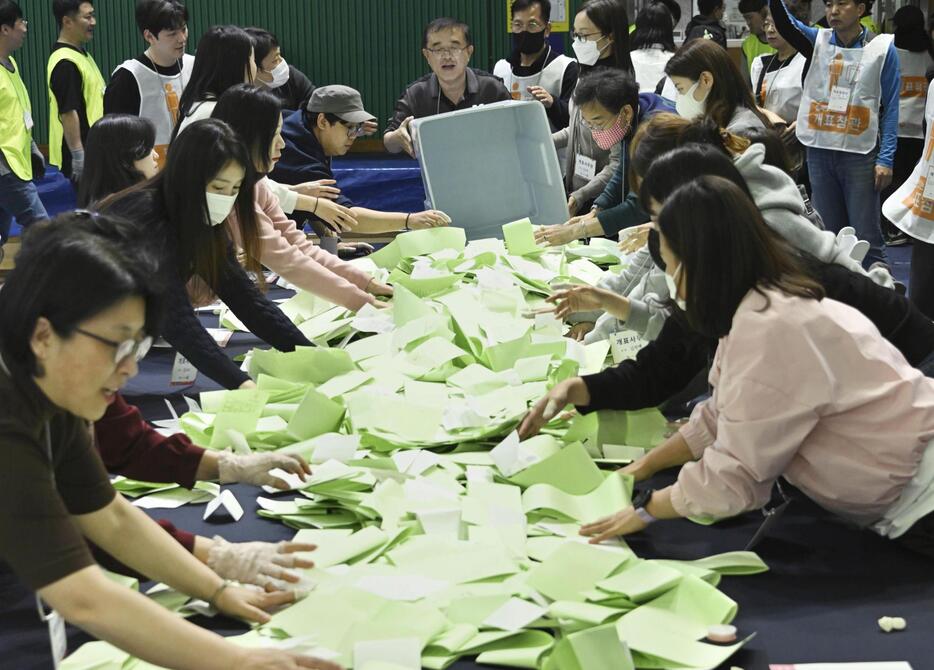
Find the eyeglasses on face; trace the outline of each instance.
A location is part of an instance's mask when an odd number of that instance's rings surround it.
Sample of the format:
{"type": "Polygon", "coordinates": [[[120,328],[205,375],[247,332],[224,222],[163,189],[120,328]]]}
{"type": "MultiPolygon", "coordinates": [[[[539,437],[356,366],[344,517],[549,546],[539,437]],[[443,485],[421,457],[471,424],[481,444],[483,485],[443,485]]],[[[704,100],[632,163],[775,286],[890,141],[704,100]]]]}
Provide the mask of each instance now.
{"type": "Polygon", "coordinates": [[[75,328],[76,332],[109,346],[114,349],[114,363],[118,366],[126,361],[132,356],[138,362],[143,359],[151,347],[153,340],[151,336],[146,336],[139,340],[131,338],[121,342],[117,342],[80,328],[75,328]]]}
{"type": "Polygon", "coordinates": [[[462,53],[466,51],[466,47],[448,47],[444,48],[426,48],[426,51],[436,57],[440,56],[447,57],[459,57],[462,53]]]}
{"type": "Polygon", "coordinates": [[[533,32],[539,32],[545,29],[546,26],[534,19],[530,19],[527,23],[517,20],[512,21],[511,25],[512,31],[516,33],[526,31],[533,32]]]}
{"type": "Polygon", "coordinates": [[[347,135],[348,139],[354,139],[363,136],[365,133],[364,124],[359,123],[357,124],[352,124],[341,120],[339,123],[347,129],[347,135]]]}

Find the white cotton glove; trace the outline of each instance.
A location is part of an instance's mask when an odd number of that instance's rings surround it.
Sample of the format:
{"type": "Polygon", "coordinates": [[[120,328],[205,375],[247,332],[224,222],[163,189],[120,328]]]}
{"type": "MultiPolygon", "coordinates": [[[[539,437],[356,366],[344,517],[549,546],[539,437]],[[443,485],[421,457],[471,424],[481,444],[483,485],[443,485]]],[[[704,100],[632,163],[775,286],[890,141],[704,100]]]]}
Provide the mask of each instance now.
{"type": "Polygon", "coordinates": [[[278,543],[258,542],[230,543],[219,536],[214,536],[207,558],[207,565],[222,578],[245,584],[252,584],[263,588],[268,591],[279,590],[294,590],[297,596],[307,594],[308,588],[302,582],[300,575],[285,568],[303,568],[314,567],[312,562],[296,556],[294,552],[313,550],[316,546],[283,541],[278,543]]]}
{"type": "Polygon", "coordinates": [[[225,484],[240,482],[260,486],[271,486],[283,489],[289,488],[284,481],[269,474],[270,470],[278,468],[303,478],[312,471],[303,457],[297,455],[268,452],[245,454],[235,454],[229,451],[219,452],[218,465],[220,483],[225,484]]]}

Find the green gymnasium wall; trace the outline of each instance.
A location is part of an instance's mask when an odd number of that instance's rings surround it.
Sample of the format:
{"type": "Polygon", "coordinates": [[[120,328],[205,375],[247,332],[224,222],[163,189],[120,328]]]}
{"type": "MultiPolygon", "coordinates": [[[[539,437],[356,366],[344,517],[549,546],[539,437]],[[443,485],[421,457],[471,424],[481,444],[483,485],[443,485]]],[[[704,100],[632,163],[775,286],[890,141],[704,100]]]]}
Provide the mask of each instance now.
{"type": "MultiPolygon", "coordinates": [[[[506,31],[507,0],[187,0],[190,15],[188,52],[194,54],[198,39],[211,25],[226,24],[263,27],[278,35],[286,59],[307,74],[316,85],[343,83],[361,90],[367,109],[377,115],[382,129],[405,85],[428,71],[420,51],[422,27],[433,18],[447,15],[462,19],[471,26],[476,47],[472,66],[491,70],[493,63],[509,51],[509,37],[506,31]]],[[[49,0],[18,0],[30,24],[25,46],[13,55],[20,64],[32,102],[36,126],[34,133],[37,143],[47,144],[48,108],[45,65],[57,32],[49,0]]],[[[98,0],[95,5],[98,20],[95,37],[89,47],[107,81],[115,66],[141,52],[146,47],[134,23],[134,0],[98,0]]],[[[581,0],[571,0],[572,10],[581,0]]]]}

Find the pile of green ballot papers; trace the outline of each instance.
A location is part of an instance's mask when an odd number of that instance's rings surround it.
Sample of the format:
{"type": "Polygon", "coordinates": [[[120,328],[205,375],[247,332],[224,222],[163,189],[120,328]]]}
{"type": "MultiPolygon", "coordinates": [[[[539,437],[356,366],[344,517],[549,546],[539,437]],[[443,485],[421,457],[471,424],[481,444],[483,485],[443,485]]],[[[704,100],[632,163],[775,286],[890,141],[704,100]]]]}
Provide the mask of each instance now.
{"type": "MultiPolygon", "coordinates": [[[[463,229],[443,228],[406,233],[359,264],[396,288],[389,309],[362,308],[356,315],[301,292],[281,306],[316,345],[289,353],[254,349],[244,363],[258,389],[203,393],[198,407],[180,418],[180,427],[198,444],[210,449],[277,450],[304,455],[315,471],[305,482],[284,472],[273,472],[292,488],[285,495],[269,488],[258,497],[259,514],[296,529],[295,540],[317,544],[303,582],[309,594],[264,625],[230,641],[241,645],[277,647],[331,658],[348,667],[376,670],[447,667],[464,656],[492,666],[562,670],[609,668],[698,669],[718,667],[746,642],[718,646],[704,642],[708,627],[733,622],[739,606],[716,588],[723,575],[753,574],[768,569],[754,553],[738,552],[692,561],[642,560],[621,540],[591,546],[578,533],[581,524],[614,513],[631,502],[632,479],[598,466],[629,462],[664,439],[668,424],[657,410],[559,415],[537,436],[522,442],[514,430],[531,405],[559,380],[605,368],[609,343],[582,344],[564,337],[565,325],[539,309],[556,283],[594,284],[604,272],[595,262],[626,263],[611,247],[543,249],[535,245],[531,224],[526,220],[504,226],[504,240],[465,241],[463,229]]],[[[63,668],[146,668],[144,664],[104,643],[91,643],[66,660],[63,668]]]]}

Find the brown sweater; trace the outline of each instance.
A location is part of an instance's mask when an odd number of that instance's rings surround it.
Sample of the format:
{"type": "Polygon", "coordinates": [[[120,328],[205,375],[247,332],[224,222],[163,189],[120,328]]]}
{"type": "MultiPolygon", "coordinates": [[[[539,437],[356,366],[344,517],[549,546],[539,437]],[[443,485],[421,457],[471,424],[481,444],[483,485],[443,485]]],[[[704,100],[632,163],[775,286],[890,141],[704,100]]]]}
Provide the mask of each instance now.
{"type": "Polygon", "coordinates": [[[8,564],[16,575],[31,588],[37,590],[94,563],[86,541],[72,517],[97,511],[108,505],[116,496],[99,456],[91,444],[88,423],[54,406],[30,378],[14,381],[0,366],[0,559],[8,564]],[[47,444],[51,444],[51,463],[49,458],[47,444]]]}

